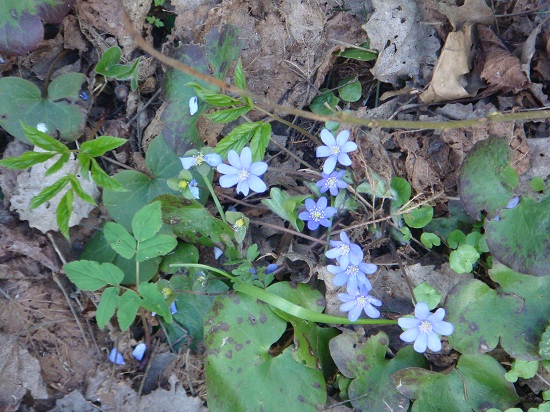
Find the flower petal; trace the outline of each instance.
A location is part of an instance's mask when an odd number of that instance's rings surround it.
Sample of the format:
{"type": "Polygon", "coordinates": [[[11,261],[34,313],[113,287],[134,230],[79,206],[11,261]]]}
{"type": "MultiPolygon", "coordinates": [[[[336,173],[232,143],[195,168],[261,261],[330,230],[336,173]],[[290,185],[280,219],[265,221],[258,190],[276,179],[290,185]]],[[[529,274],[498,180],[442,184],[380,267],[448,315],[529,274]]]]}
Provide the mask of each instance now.
{"type": "Polygon", "coordinates": [[[408,343],[412,342],[416,340],[420,332],[419,332],[418,328],[413,328],[415,329],[410,329],[404,332],[400,335],[400,339],[407,343],[408,343]]]}
{"type": "Polygon", "coordinates": [[[331,223],[332,224],[330,220],[326,218],[321,218],[318,223],[323,226],[328,228],[331,227],[331,223]]]}
{"type": "Polygon", "coordinates": [[[346,232],[344,231],[340,233],[340,237],[341,241],[345,244],[350,245],[350,240],[346,232]]]}
{"type": "Polygon", "coordinates": [[[266,191],[267,187],[265,183],[258,177],[254,175],[250,175],[248,179],[247,179],[250,189],[257,193],[262,193],[266,191]]]}
{"type": "Polygon", "coordinates": [[[243,193],[244,196],[247,196],[249,193],[249,184],[248,179],[246,180],[240,180],[237,185],[236,189],[237,193],[243,193]]]}
{"type": "Polygon", "coordinates": [[[341,272],[337,274],[336,275],[333,279],[333,284],[337,286],[342,286],[348,283],[349,278],[347,274],[345,272],[341,272]]]}
{"type": "Polygon", "coordinates": [[[415,318],[410,317],[403,317],[398,319],[398,324],[401,328],[406,329],[416,328],[417,329],[421,322],[421,321],[415,318]]]}
{"type": "Polygon", "coordinates": [[[436,323],[442,321],[445,315],[445,309],[441,308],[439,308],[435,313],[428,316],[427,320],[431,323],[436,323]]]}
{"type": "Polygon", "coordinates": [[[341,147],[343,145],[347,142],[350,136],[350,131],[348,130],[343,130],[337,135],[336,140],[337,145],[341,147]]]}
{"type": "Polygon", "coordinates": [[[380,312],[371,305],[370,306],[369,304],[364,307],[364,310],[368,317],[373,318],[379,318],[380,316],[380,312]]]}
{"type": "Polygon", "coordinates": [[[267,171],[269,165],[265,162],[254,162],[248,169],[249,173],[253,175],[259,176],[263,174],[267,171]]]}
{"type": "Polygon", "coordinates": [[[350,166],[352,163],[351,158],[346,153],[340,152],[337,157],[337,161],[342,165],[346,166],[350,166]]]}
{"type": "Polygon", "coordinates": [[[354,307],[356,306],[355,296],[354,298],[353,296],[352,300],[348,301],[340,306],[340,310],[343,312],[346,312],[350,310],[354,307]]]}
{"type": "Polygon", "coordinates": [[[316,148],[316,157],[319,158],[328,157],[332,155],[332,150],[327,146],[320,146],[316,148]]]}
{"type": "Polygon", "coordinates": [[[321,209],[325,209],[327,207],[328,201],[326,197],[323,196],[318,199],[316,206],[321,209]]]}
{"type": "Polygon", "coordinates": [[[191,116],[195,115],[198,110],[198,100],[197,96],[194,96],[190,98],[188,103],[189,107],[190,114],[191,116]]]}
{"type": "Polygon", "coordinates": [[[219,154],[215,153],[209,153],[204,156],[204,161],[212,167],[215,167],[222,163],[222,158],[219,154]]]}
{"type": "Polygon", "coordinates": [[[239,183],[240,180],[237,174],[230,174],[228,175],[224,175],[219,178],[219,183],[222,188],[229,188],[239,183]]]}
{"type": "MultiPolygon", "coordinates": [[[[339,265],[343,268],[347,268],[350,262],[349,255],[350,254],[344,254],[346,255],[341,255],[338,259],[338,261],[339,265]]],[[[326,253],[325,255],[328,257],[328,256],[326,253]]]]}
{"type": "Polygon", "coordinates": [[[426,351],[428,338],[426,334],[422,333],[420,333],[415,341],[414,346],[414,350],[419,353],[423,353],[426,351]]]}
{"type": "Polygon", "coordinates": [[[308,211],[316,207],[316,204],[314,200],[310,198],[306,198],[305,201],[305,206],[308,211]]]}
{"type": "Polygon", "coordinates": [[[241,164],[243,169],[249,170],[250,167],[252,163],[252,156],[250,147],[246,147],[242,149],[240,157],[241,164]]]}
{"type": "MultiPolygon", "coordinates": [[[[341,256],[341,251],[337,246],[336,248],[328,250],[325,254],[326,257],[330,259],[335,259],[341,256]]],[[[345,266],[347,266],[346,264],[345,266]]]]}
{"type": "Polygon", "coordinates": [[[315,230],[319,227],[319,223],[315,221],[311,220],[309,220],[307,225],[309,230],[315,230]]]}
{"type": "Polygon", "coordinates": [[[337,159],[338,157],[335,155],[330,155],[325,162],[323,166],[323,171],[326,173],[331,173],[334,169],[336,165],[337,159]]]}
{"type": "Polygon", "coordinates": [[[236,151],[231,149],[228,153],[227,159],[230,164],[237,169],[240,170],[243,168],[241,162],[240,157],[236,151]]]}
{"type": "Polygon", "coordinates": [[[442,347],[441,342],[438,336],[434,333],[430,333],[427,337],[427,344],[429,349],[435,352],[436,352],[440,351],[442,347]]]}
{"type": "Polygon", "coordinates": [[[329,218],[335,215],[337,211],[337,209],[333,207],[328,207],[324,210],[326,218],[329,218]]]}
{"type": "Polygon", "coordinates": [[[360,264],[360,268],[363,272],[364,273],[370,275],[375,273],[378,268],[378,266],[374,264],[370,263],[362,263],[360,264]]]}
{"type": "Polygon", "coordinates": [[[433,331],[440,334],[444,336],[448,336],[452,334],[454,331],[454,326],[452,323],[448,322],[441,321],[439,322],[431,324],[433,325],[433,331]]]}
{"type": "Polygon", "coordinates": [[[116,348],[113,348],[110,353],[109,356],[109,361],[118,365],[124,365],[125,363],[123,356],[120,352],[118,352],[116,348]]]}
{"type": "Polygon", "coordinates": [[[147,348],[146,344],[141,342],[136,346],[132,352],[132,355],[136,360],[141,361],[147,348]]]}
{"type": "Polygon", "coordinates": [[[300,212],[298,216],[300,220],[306,221],[311,219],[311,216],[309,212],[307,211],[302,211],[304,212],[300,212]]]}
{"type": "Polygon", "coordinates": [[[348,153],[357,150],[357,144],[353,142],[347,142],[340,147],[340,151],[344,153],[348,153]]]}
{"type": "Polygon", "coordinates": [[[232,166],[222,163],[218,165],[216,169],[219,173],[227,175],[238,175],[239,171],[239,170],[232,166]]]}
{"type": "Polygon", "coordinates": [[[428,306],[425,302],[419,302],[416,304],[415,311],[415,317],[418,319],[423,321],[426,320],[430,313],[428,306]]]}
{"type": "Polygon", "coordinates": [[[339,300],[343,302],[346,302],[355,301],[355,297],[346,293],[339,293],[338,296],[339,300]]]}
{"type": "Polygon", "coordinates": [[[357,320],[360,316],[362,311],[361,307],[357,306],[355,306],[349,311],[348,315],[348,319],[353,322],[357,320]]]}
{"type": "Polygon", "coordinates": [[[180,160],[183,168],[187,170],[196,165],[196,159],[193,157],[180,157],[180,160]]]}
{"type": "Polygon", "coordinates": [[[325,145],[330,146],[335,146],[336,144],[336,139],[335,139],[333,134],[327,129],[322,129],[320,135],[321,139],[325,145]]]}

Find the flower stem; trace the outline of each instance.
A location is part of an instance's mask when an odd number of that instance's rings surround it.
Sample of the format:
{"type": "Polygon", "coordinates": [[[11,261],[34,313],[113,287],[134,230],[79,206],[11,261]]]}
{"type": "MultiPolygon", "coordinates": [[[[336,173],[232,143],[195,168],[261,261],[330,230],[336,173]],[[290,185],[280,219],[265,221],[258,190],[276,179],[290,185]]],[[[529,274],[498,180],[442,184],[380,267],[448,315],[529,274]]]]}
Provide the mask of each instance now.
{"type": "Polygon", "coordinates": [[[227,220],[226,219],[224,211],[222,207],[210,181],[208,177],[204,176],[204,181],[212,197],[217,208],[221,218],[224,222],[224,223],[228,224],[227,220]]]}

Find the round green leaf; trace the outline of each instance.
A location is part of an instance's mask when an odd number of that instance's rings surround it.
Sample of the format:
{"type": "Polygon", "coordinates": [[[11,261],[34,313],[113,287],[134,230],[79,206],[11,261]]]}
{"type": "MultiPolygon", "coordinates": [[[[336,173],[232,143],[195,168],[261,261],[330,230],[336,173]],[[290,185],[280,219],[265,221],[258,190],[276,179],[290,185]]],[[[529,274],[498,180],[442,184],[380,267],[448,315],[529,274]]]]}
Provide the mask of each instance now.
{"type": "Polygon", "coordinates": [[[310,110],[317,114],[324,115],[328,115],[333,113],[335,108],[338,104],[339,100],[332,91],[325,89],[321,89],[320,94],[315,97],[310,104],[310,110]]]}
{"type": "Polygon", "coordinates": [[[423,232],[421,235],[420,239],[421,241],[424,245],[425,246],[430,249],[434,246],[440,246],[441,242],[441,239],[434,233],[427,232],[423,232]]]}
{"type": "Polygon", "coordinates": [[[428,224],[432,220],[433,216],[433,207],[429,206],[422,206],[416,209],[415,209],[410,212],[403,215],[405,222],[409,227],[416,228],[422,228],[428,224]]]}
{"type": "Polygon", "coordinates": [[[425,282],[422,283],[415,287],[413,291],[415,297],[417,302],[425,302],[428,306],[431,311],[438,306],[441,299],[441,295],[432,286],[425,282]]]}
{"type": "Polygon", "coordinates": [[[474,247],[469,245],[460,245],[457,250],[452,251],[449,259],[450,267],[456,272],[460,274],[469,273],[473,270],[473,266],[477,261],[479,259],[480,255],[474,247]]]}
{"type": "Polygon", "coordinates": [[[362,88],[360,82],[352,76],[349,76],[344,79],[340,81],[338,87],[339,87],[338,91],[341,99],[348,102],[354,102],[358,101],[361,97],[362,92],[362,88]]]}

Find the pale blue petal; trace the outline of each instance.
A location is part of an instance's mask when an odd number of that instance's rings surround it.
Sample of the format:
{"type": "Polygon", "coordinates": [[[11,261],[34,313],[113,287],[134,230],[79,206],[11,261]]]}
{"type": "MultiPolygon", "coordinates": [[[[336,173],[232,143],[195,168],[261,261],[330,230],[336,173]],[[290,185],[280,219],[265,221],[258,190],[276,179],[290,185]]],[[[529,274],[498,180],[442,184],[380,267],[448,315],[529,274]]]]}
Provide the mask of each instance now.
{"type": "Polygon", "coordinates": [[[343,189],[347,188],[348,184],[345,181],[339,180],[336,183],[336,187],[342,189],[343,189]]]}
{"type": "Polygon", "coordinates": [[[335,215],[337,211],[337,209],[333,207],[327,207],[325,210],[325,215],[328,219],[329,218],[335,215]]]}
{"type": "Polygon", "coordinates": [[[370,263],[361,263],[360,266],[361,270],[366,274],[370,275],[375,273],[378,268],[378,266],[374,264],[370,263]]]}
{"type": "Polygon", "coordinates": [[[418,319],[423,321],[426,320],[430,313],[428,306],[425,302],[418,302],[415,308],[415,317],[418,319]]]}
{"type": "Polygon", "coordinates": [[[400,339],[408,343],[412,342],[416,340],[420,332],[419,332],[418,328],[413,328],[415,329],[410,329],[404,332],[400,335],[400,339]]]}
{"type": "Polygon", "coordinates": [[[335,155],[330,155],[332,156],[328,157],[323,166],[323,171],[326,173],[331,173],[334,169],[336,165],[337,159],[338,157],[335,155]]]}
{"type": "Polygon", "coordinates": [[[512,209],[516,207],[520,202],[520,197],[518,196],[514,196],[516,197],[511,198],[508,203],[506,207],[508,209],[512,209]]]}
{"type": "Polygon", "coordinates": [[[305,221],[310,219],[311,217],[309,212],[305,211],[302,211],[298,216],[301,220],[305,221]]]}
{"type": "Polygon", "coordinates": [[[337,159],[339,163],[345,166],[350,166],[352,163],[351,158],[345,153],[342,152],[338,154],[337,159]]]}
{"type": "Polygon", "coordinates": [[[180,157],[180,160],[183,168],[187,170],[196,165],[196,159],[192,157],[180,157]]]}
{"type": "Polygon", "coordinates": [[[134,349],[132,352],[132,355],[136,360],[141,361],[147,348],[147,347],[145,343],[139,343],[134,349]]]}
{"type": "Polygon", "coordinates": [[[239,183],[240,179],[239,178],[236,174],[228,174],[230,175],[225,175],[220,177],[219,179],[219,183],[222,188],[229,188],[239,183]]]}
{"type": "MultiPolygon", "coordinates": [[[[330,193],[331,195],[336,197],[338,195],[338,191],[339,191],[337,186],[332,186],[330,189],[330,193]]],[[[321,193],[327,192],[326,191],[326,190],[323,192],[322,190],[321,193]]]]}
{"type": "Polygon", "coordinates": [[[118,365],[124,365],[125,363],[123,356],[120,352],[118,352],[116,348],[113,348],[110,353],[109,356],[109,361],[118,365]]]}
{"type": "Polygon", "coordinates": [[[350,310],[354,307],[356,306],[355,297],[353,297],[352,300],[348,301],[340,306],[340,310],[343,312],[346,312],[350,310]]]}
{"type": "Polygon", "coordinates": [[[219,248],[214,246],[213,248],[214,256],[215,260],[219,259],[223,254],[223,251],[219,248]]]}
{"type": "Polygon", "coordinates": [[[375,298],[371,296],[367,296],[367,301],[372,305],[377,306],[381,306],[382,304],[382,302],[378,299],[375,298]]]}
{"type": "Polygon", "coordinates": [[[309,220],[307,225],[309,230],[315,230],[319,227],[319,223],[312,220],[309,220]]]}
{"type": "Polygon", "coordinates": [[[349,238],[347,234],[344,231],[340,233],[340,238],[343,243],[349,245],[351,243],[349,238]]]}
{"type": "Polygon", "coordinates": [[[373,318],[379,318],[380,316],[380,312],[372,306],[370,305],[366,305],[364,308],[364,310],[368,317],[373,318]]]}
{"type": "Polygon", "coordinates": [[[321,158],[328,157],[332,155],[332,150],[327,146],[318,146],[316,150],[316,156],[317,158],[321,158]]]}
{"type": "Polygon", "coordinates": [[[270,274],[278,270],[279,266],[275,263],[271,263],[273,264],[269,264],[266,268],[266,274],[270,274]]]}
{"type": "Polygon", "coordinates": [[[342,286],[346,284],[348,281],[348,276],[344,273],[346,272],[341,272],[337,274],[336,275],[333,279],[333,281],[334,285],[338,286],[342,286]]]}
{"type": "Polygon", "coordinates": [[[427,321],[433,324],[434,323],[436,323],[442,321],[445,316],[445,309],[441,308],[439,308],[435,313],[428,316],[427,321]]]}
{"type": "Polygon", "coordinates": [[[250,167],[252,163],[252,157],[251,150],[249,147],[245,147],[242,151],[240,157],[241,164],[243,169],[249,170],[250,167]]]}
{"type": "Polygon", "coordinates": [[[398,318],[398,324],[401,328],[408,329],[414,328],[418,329],[419,324],[420,326],[421,321],[415,318],[402,317],[404,318],[398,318]]]}
{"type": "Polygon", "coordinates": [[[357,150],[357,144],[353,142],[346,142],[345,144],[340,147],[340,152],[347,153],[357,150]]]}
{"type": "Polygon", "coordinates": [[[199,188],[195,186],[191,186],[189,187],[191,195],[196,199],[199,199],[200,197],[199,188]]]}
{"type": "Polygon", "coordinates": [[[250,175],[248,179],[248,184],[250,188],[250,189],[257,193],[262,193],[266,191],[267,187],[265,183],[258,177],[254,175],[250,175]]]}
{"type": "MultiPolygon", "coordinates": [[[[347,255],[341,255],[338,260],[338,262],[342,268],[347,268],[350,262],[349,255],[350,254],[345,254],[347,255]]],[[[326,253],[327,257],[329,256],[326,253]]]]}
{"type": "Polygon", "coordinates": [[[343,130],[337,135],[336,140],[336,144],[340,147],[345,144],[348,140],[350,135],[350,131],[348,130],[343,130]]]}
{"type": "Polygon", "coordinates": [[[212,167],[215,167],[222,163],[222,158],[219,154],[215,153],[209,153],[204,156],[204,161],[212,167]]]}
{"type": "Polygon", "coordinates": [[[338,299],[339,297],[340,301],[345,302],[355,301],[355,297],[351,295],[343,293],[339,293],[338,295],[338,299]]]}
{"type": "Polygon", "coordinates": [[[440,351],[442,347],[441,342],[438,336],[434,333],[430,333],[427,337],[427,342],[428,348],[434,352],[436,352],[440,351]]]}
{"type": "MultiPolygon", "coordinates": [[[[325,256],[330,259],[335,259],[341,255],[340,249],[338,248],[328,250],[325,254],[325,256]]],[[[345,266],[347,266],[346,264],[345,266]]]]}
{"type": "Polygon", "coordinates": [[[358,306],[354,306],[349,312],[348,315],[348,319],[353,322],[357,320],[360,317],[362,309],[358,306]]]}
{"type": "Polygon", "coordinates": [[[353,290],[358,290],[358,280],[356,276],[347,276],[347,287],[348,291],[353,290]]]}
{"type": "Polygon", "coordinates": [[[357,280],[358,282],[358,287],[363,287],[364,285],[367,289],[365,293],[365,294],[369,292],[368,291],[372,290],[372,285],[370,281],[363,275],[360,278],[359,276],[357,280]]]}
{"type": "Polygon", "coordinates": [[[323,226],[329,228],[331,226],[331,222],[330,220],[326,218],[321,218],[318,223],[323,226]]]}
{"type": "Polygon", "coordinates": [[[320,135],[321,139],[325,145],[330,146],[335,146],[336,144],[336,140],[331,132],[327,129],[322,129],[320,135]]]}
{"type": "Polygon", "coordinates": [[[248,180],[242,180],[238,182],[236,189],[237,193],[243,193],[244,196],[247,196],[249,193],[249,185],[248,180]]]}
{"type": "Polygon", "coordinates": [[[310,210],[317,206],[313,199],[309,198],[306,198],[305,201],[305,206],[307,210],[310,210]]]}
{"type": "Polygon", "coordinates": [[[440,321],[440,322],[432,324],[433,328],[433,331],[440,334],[444,336],[448,336],[452,334],[454,330],[454,326],[452,323],[448,322],[440,321]]]}
{"type": "Polygon", "coordinates": [[[230,150],[227,157],[229,163],[234,167],[240,171],[243,168],[241,162],[240,158],[237,152],[233,150],[230,150]]]}
{"type": "Polygon", "coordinates": [[[249,173],[254,175],[259,176],[266,172],[268,168],[268,164],[265,162],[256,162],[251,165],[249,169],[248,168],[249,173]]]}
{"type": "Polygon", "coordinates": [[[171,314],[175,314],[178,313],[177,306],[176,308],[176,303],[174,300],[170,306],[170,308],[171,314]]]}
{"type": "Polygon", "coordinates": [[[427,347],[427,343],[428,339],[427,335],[423,333],[419,333],[419,334],[414,344],[414,350],[419,353],[423,353],[426,351],[427,347]]]}
{"type": "Polygon", "coordinates": [[[222,163],[223,164],[219,164],[216,169],[219,173],[227,175],[238,175],[239,171],[239,170],[232,166],[222,163]]]}
{"type": "Polygon", "coordinates": [[[317,202],[317,207],[321,209],[325,209],[328,203],[328,201],[326,197],[320,197],[318,201],[317,202]]]}
{"type": "Polygon", "coordinates": [[[327,269],[329,273],[336,274],[342,272],[342,268],[340,266],[334,265],[327,265],[327,269]]]}

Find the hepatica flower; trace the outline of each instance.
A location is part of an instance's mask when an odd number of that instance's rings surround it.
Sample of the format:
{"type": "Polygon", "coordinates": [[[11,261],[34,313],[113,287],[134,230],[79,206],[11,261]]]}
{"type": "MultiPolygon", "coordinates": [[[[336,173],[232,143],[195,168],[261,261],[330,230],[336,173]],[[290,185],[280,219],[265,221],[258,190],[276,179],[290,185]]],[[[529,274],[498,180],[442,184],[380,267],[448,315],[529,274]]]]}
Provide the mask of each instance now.
{"type": "Polygon", "coordinates": [[[335,275],[333,279],[333,284],[337,286],[342,286],[346,284],[349,288],[351,286],[358,288],[361,284],[367,284],[372,289],[370,282],[366,277],[367,274],[373,274],[377,269],[377,265],[362,262],[357,265],[349,264],[346,268],[336,265],[328,265],[327,270],[335,275]]]}
{"type": "Polygon", "coordinates": [[[339,133],[336,138],[333,135],[328,129],[323,129],[321,132],[321,139],[326,146],[321,146],[316,149],[316,154],[317,158],[327,158],[323,167],[323,172],[329,174],[334,171],[337,162],[344,166],[348,166],[352,163],[348,153],[357,149],[356,143],[348,141],[350,134],[349,130],[344,130],[339,133]]]}
{"type": "Polygon", "coordinates": [[[308,230],[316,230],[321,225],[327,228],[331,226],[330,218],[338,211],[333,207],[327,207],[328,202],[326,197],[320,197],[317,202],[309,198],[305,200],[306,211],[301,212],[298,217],[303,221],[307,221],[308,230]]]}
{"type": "Polygon", "coordinates": [[[203,163],[206,163],[212,167],[218,166],[222,161],[222,159],[220,155],[216,153],[211,153],[205,154],[199,151],[191,156],[185,157],[179,157],[183,168],[187,170],[194,166],[199,166],[203,163]]]}
{"type": "Polygon", "coordinates": [[[338,294],[338,298],[344,303],[339,307],[342,312],[348,312],[348,317],[350,321],[356,321],[360,316],[363,311],[371,318],[380,318],[380,312],[373,306],[381,306],[383,302],[369,295],[369,293],[372,288],[369,284],[364,284],[359,287],[352,285],[348,285],[346,294],[342,293],[338,294]]]}
{"type": "Polygon", "coordinates": [[[109,356],[109,361],[118,365],[124,365],[125,363],[123,356],[116,348],[113,348],[110,353],[109,356]]]}
{"type": "Polygon", "coordinates": [[[402,318],[398,319],[399,326],[405,330],[400,336],[402,340],[408,343],[414,342],[414,350],[420,353],[424,353],[427,348],[435,352],[440,351],[442,347],[439,335],[447,336],[453,334],[454,327],[451,323],[443,321],[445,315],[445,311],[442,307],[433,314],[430,312],[427,304],[423,302],[417,302],[415,309],[415,318],[402,318]]]}
{"type": "Polygon", "coordinates": [[[320,192],[323,193],[330,191],[331,196],[337,196],[339,189],[344,189],[348,187],[347,183],[340,179],[344,176],[345,171],[335,171],[329,174],[322,172],[322,179],[317,182],[316,186],[320,188],[320,192]]]}
{"type": "Polygon", "coordinates": [[[345,269],[351,262],[354,265],[359,265],[363,259],[363,253],[359,245],[352,243],[345,232],[340,232],[340,241],[335,241],[331,240],[330,245],[334,248],[329,250],[325,254],[326,257],[332,259],[336,259],[341,267],[345,269]]]}
{"type": "Polygon", "coordinates": [[[264,162],[256,162],[252,163],[252,156],[250,147],[244,147],[239,157],[236,151],[230,150],[228,154],[228,159],[229,165],[221,163],[217,167],[217,171],[224,175],[219,178],[220,187],[227,188],[237,185],[236,189],[237,193],[242,193],[247,196],[250,190],[259,193],[264,192],[267,188],[266,184],[259,177],[267,171],[268,165],[264,162]]]}

